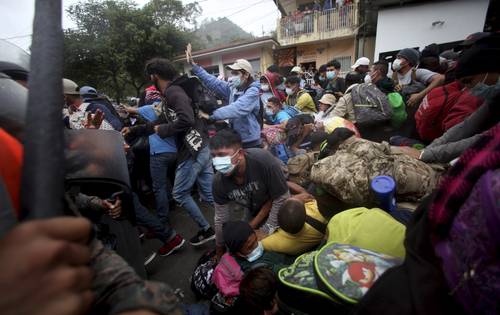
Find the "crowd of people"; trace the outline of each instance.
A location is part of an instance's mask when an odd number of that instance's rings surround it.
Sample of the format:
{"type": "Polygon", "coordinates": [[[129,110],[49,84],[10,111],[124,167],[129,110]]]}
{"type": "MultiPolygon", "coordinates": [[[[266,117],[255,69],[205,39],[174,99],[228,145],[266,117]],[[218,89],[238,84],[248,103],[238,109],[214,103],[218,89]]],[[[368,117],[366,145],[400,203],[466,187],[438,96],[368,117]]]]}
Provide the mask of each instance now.
{"type": "Polygon", "coordinates": [[[297,9],[289,14],[284,16],[281,21],[282,32],[282,36],[295,36],[312,33],[316,30],[314,18],[321,16],[324,31],[330,31],[338,27],[348,27],[352,21],[348,13],[349,8],[351,8],[353,4],[353,0],[323,0],[325,1],[315,0],[312,5],[306,5],[297,9]]]}
{"type": "MultiPolygon", "coordinates": [[[[257,79],[249,61],[240,58],[227,67],[231,77],[223,81],[206,72],[192,57],[190,44],[186,49],[186,61],[192,66],[190,75],[180,75],[171,61],[157,57],[146,62],[145,73],[152,85],[146,88],[136,106],[114,105],[94,88],[63,79],[64,108],[62,129],[88,131],[87,138],[101,131],[123,136],[123,153],[129,165],[130,191],[117,191],[108,197],[68,188],[66,202],[88,219],[67,217],[23,223],[2,230],[0,242],[0,263],[5,271],[0,278],[0,306],[5,314],[29,313],[34,314],[77,314],[89,309],[98,314],[329,314],[498,314],[499,276],[498,254],[500,137],[500,36],[496,33],[473,33],[452,51],[441,52],[435,43],[421,51],[411,48],[401,49],[392,61],[380,60],[373,63],[366,57],[358,58],[343,78],[340,63],[334,59],[319,67],[312,85],[308,83],[299,65],[287,73],[273,64],[257,79]],[[195,247],[207,244],[214,249],[204,254],[193,271],[191,286],[202,302],[194,305],[184,305],[166,284],[146,280],[145,265],[181,250],[187,243],[195,247]],[[170,219],[170,210],[176,206],[189,213],[195,235],[179,235],[170,219]],[[156,238],[163,243],[155,252],[142,259],[139,238],[156,238]],[[154,211],[145,205],[148,188],[154,196],[154,211]],[[109,229],[121,229],[125,239],[110,237],[109,229]],[[205,207],[214,208],[214,218],[207,218],[205,207]],[[40,290],[39,283],[47,283],[47,290],[40,290]],[[124,252],[117,243],[128,244],[124,252]],[[36,307],[23,300],[34,299],[36,307]]],[[[8,218],[20,210],[19,189],[22,145],[18,136],[0,128],[0,182],[3,217],[8,218]]],[[[16,89],[25,90],[28,73],[1,64],[1,73],[20,83],[16,89]]],[[[331,9],[333,1],[325,1],[323,9],[331,9]]],[[[313,11],[322,9],[317,0],[313,11]]]]}

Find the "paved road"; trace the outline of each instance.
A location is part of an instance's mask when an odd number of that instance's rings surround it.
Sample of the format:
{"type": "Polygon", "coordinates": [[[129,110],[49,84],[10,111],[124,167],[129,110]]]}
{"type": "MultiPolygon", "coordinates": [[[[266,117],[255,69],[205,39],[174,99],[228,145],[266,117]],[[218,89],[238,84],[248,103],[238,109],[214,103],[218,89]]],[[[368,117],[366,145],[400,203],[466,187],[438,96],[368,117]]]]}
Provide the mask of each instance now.
{"type": "MultiPolygon", "coordinates": [[[[179,288],[184,292],[184,303],[192,303],[196,302],[195,297],[190,288],[190,283],[189,279],[200,256],[205,252],[215,247],[215,242],[211,241],[196,248],[189,244],[189,239],[196,234],[198,230],[198,226],[189,216],[186,211],[179,207],[169,213],[172,226],[186,239],[185,245],[178,251],[169,256],[165,257],[158,256],[155,260],[146,267],[150,279],[167,283],[174,289],[179,288]]],[[[151,252],[156,250],[161,246],[161,242],[157,240],[148,240],[143,243],[144,252],[151,252]]],[[[201,205],[202,211],[209,222],[213,225],[214,209],[205,205],[201,205]]]]}

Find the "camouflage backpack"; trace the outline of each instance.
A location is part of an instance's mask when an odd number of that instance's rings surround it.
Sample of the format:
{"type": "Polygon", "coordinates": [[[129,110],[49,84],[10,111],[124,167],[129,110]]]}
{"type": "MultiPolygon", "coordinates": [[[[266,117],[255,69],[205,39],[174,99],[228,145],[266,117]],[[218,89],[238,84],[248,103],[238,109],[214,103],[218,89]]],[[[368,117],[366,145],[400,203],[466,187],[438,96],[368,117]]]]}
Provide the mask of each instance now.
{"type": "Polygon", "coordinates": [[[313,165],[318,159],[319,154],[318,150],[313,152],[310,152],[293,157],[289,159],[287,164],[288,166],[289,180],[301,186],[306,187],[310,182],[310,175],[311,169],[313,165]]]}

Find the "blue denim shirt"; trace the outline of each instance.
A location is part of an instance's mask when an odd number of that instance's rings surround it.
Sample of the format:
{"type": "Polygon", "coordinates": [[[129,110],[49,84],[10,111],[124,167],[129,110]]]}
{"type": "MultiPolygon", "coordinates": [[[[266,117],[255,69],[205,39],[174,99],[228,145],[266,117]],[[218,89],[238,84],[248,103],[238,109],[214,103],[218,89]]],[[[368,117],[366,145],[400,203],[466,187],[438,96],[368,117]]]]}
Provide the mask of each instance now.
{"type": "MultiPolygon", "coordinates": [[[[154,155],[164,153],[176,153],[177,151],[175,137],[173,136],[162,139],[158,134],[155,133],[149,136],[150,155],[154,155]]],[[[157,116],[153,107],[153,105],[146,105],[139,108],[138,109],[139,114],[145,119],[149,121],[153,121],[157,119],[157,116]]]]}
{"type": "Polygon", "coordinates": [[[221,107],[212,113],[210,118],[214,120],[224,120],[228,119],[233,129],[240,134],[243,143],[248,143],[260,140],[261,134],[261,128],[257,118],[259,114],[260,106],[259,98],[260,82],[255,81],[244,91],[239,90],[223,80],[219,80],[212,75],[208,73],[200,66],[194,65],[192,70],[195,75],[199,77],[201,81],[205,84],[207,88],[213,91],[228,102],[228,105],[221,107]]]}

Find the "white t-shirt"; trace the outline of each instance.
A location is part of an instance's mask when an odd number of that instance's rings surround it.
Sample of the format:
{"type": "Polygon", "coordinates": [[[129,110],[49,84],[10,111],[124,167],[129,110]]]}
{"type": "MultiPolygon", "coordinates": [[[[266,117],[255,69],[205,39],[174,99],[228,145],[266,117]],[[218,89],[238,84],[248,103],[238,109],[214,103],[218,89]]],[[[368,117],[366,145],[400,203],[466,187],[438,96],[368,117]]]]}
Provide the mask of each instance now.
{"type": "MultiPolygon", "coordinates": [[[[416,69],[415,76],[417,81],[427,86],[430,82],[432,80],[433,76],[438,74],[434,72],[426,69],[416,69]]],[[[397,73],[399,84],[403,85],[407,85],[411,83],[412,75],[413,70],[410,70],[404,75],[399,74],[401,73],[397,73]]]]}

